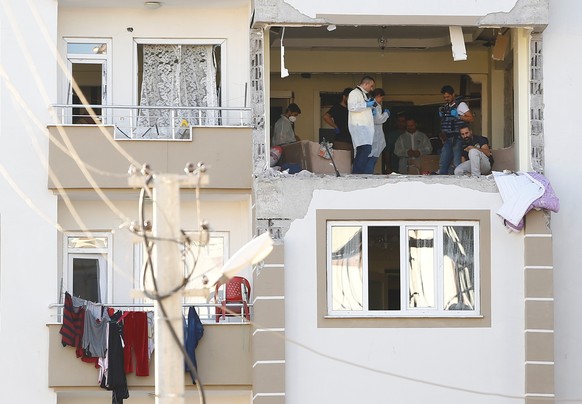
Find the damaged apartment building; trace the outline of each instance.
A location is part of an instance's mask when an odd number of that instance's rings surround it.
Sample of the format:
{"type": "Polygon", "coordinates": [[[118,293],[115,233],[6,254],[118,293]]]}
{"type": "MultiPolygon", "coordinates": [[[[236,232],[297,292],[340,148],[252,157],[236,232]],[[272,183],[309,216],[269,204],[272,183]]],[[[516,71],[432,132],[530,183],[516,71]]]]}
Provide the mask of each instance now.
{"type": "Polygon", "coordinates": [[[245,266],[238,274],[246,292],[239,316],[225,316],[224,292],[203,271],[182,298],[183,309],[195,308],[205,329],[195,351],[201,384],[195,385],[185,373],[183,394],[159,396],[154,359],[148,375],[127,374],[128,403],[203,401],[224,404],[397,402],[401,403],[543,403],[582,399],[577,293],[579,258],[576,253],[580,221],[574,208],[582,193],[568,184],[579,163],[560,154],[573,132],[576,77],[582,57],[568,46],[582,37],[579,21],[582,7],[577,0],[507,0],[380,2],[281,0],[160,1],[116,0],[6,0],[0,10],[1,41],[0,224],[0,354],[11,367],[1,379],[6,402],[94,403],[111,402],[111,393],[98,386],[95,366],[80,362],[73,348],[61,345],[62,310],[65,293],[85,287],[98,305],[138,312],[152,306],[143,292],[150,255],[148,244],[136,241],[136,227],[146,234],[157,204],[156,193],[146,193],[148,175],[191,173],[198,161],[207,169],[209,183],[180,190],[178,238],[197,233],[202,222],[209,233],[203,264],[220,271],[254,239],[268,231],[275,243],[272,253],[258,264],[245,266]],[[404,173],[351,174],[349,151],[336,150],[337,170],[318,154],[321,135],[330,129],[322,117],[347,87],[354,88],[366,74],[385,90],[384,107],[392,111],[386,130],[400,113],[415,117],[419,130],[438,140],[442,85],[451,85],[474,112],[473,132],[487,137],[495,158],[494,170],[506,173],[501,183],[491,176],[421,175],[435,169],[436,152],[404,173]],[[293,130],[302,140],[283,158],[304,170],[292,174],[270,168],[271,131],[280,114],[293,102],[302,108],[293,130]],[[506,197],[521,187],[550,203],[537,205],[506,197]],[[16,312],[7,308],[17,302],[23,306],[16,312]]]}
{"type": "MultiPolygon", "coordinates": [[[[254,117],[260,117],[253,132],[254,168],[259,177],[268,163],[269,140],[274,123],[289,103],[298,103],[303,111],[295,124],[295,133],[302,139],[316,143],[321,141],[321,129],[329,126],[321,118],[346,87],[355,87],[365,74],[375,78],[376,86],[385,88],[384,106],[390,109],[393,118],[399,113],[415,116],[418,127],[432,139],[439,135],[440,127],[438,109],[442,102],[441,87],[448,83],[466,100],[475,116],[474,132],[487,137],[496,158],[495,170],[520,170],[530,165],[535,170],[543,173],[542,92],[541,33],[545,27],[546,6],[519,1],[510,10],[479,15],[422,15],[336,14],[315,8],[310,15],[293,2],[256,2],[252,17],[251,44],[251,97],[254,117]],[[520,130],[528,134],[524,140],[519,136],[520,130]]],[[[256,194],[263,203],[257,206],[257,218],[266,220],[263,225],[272,227],[275,235],[285,233],[289,224],[284,222],[303,216],[305,203],[309,203],[312,189],[326,188],[342,190],[360,189],[362,181],[351,182],[350,169],[342,153],[337,166],[344,179],[336,181],[326,176],[303,181],[299,187],[308,187],[309,191],[299,192],[284,180],[285,189],[278,189],[279,181],[256,181],[256,194]],[[305,196],[304,202],[295,199],[305,196]]],[[[402,179],[382,178],[382,181],[411,181],[436,182],[453,180],[440,178],[410,178],[402,179]]],[[[332,163],[323,164],[316,160],[314,173],[334,174],[332,163]]],[[[305,169],[310,170],[310,158],[293,156],[305,169]]],[[[413,167],[408,174],[421,174],[421,167],[413,167]]],[[[379,180],[370,176],[366,181],[379,180]]],[[[381,173],[377,164],[375,174],[381,173]]]]}
{"type": "Polygon", "coordinates": [[[399,111],[416,117],[417,123],[428,136],[439,136],[438,106],[442,104],[441,86],[449,84],[465,97],[475,115],[473,131],[488,137],[497,161],[494,170],[544,172],[542,52],[543,32],[548,22],[548,3],[527,1],[466,4],[428,3],[362,5],[351,2],[318,3],[301,1],[256,1],[251,28],[251,97],[254,117],[266,117],[253,128],[255,214],[259,230],[268,229],[281,245],[255,276],[255,282],[276,277],[278,294],[254,307],[256,323],[266,318],[285,331],[284,349],[257,362],[255,372],[282,372],[277,390],[270,383],[259,402],[284,402],[272,398],[283,393],[288,402],[357,402],[384,397],[391,402],[509,402],[519,396],[532,403],[553,397],[553,326],[547,315],[551,302],[551,238],[546,224],[550,213],[529,213],[525,231],[519,236],[508,232],[497,214],[503,201],[492,177],[425,176],[411,171],[405,175],[381,175],[378,163],[374,175],[350,175],[350,165],[339,167],[339,175],[317,155],[320,129],[327,127],[321,116],[331,107],[330,99],[347,87],[355,87],[364,75],[370,75],[386,93],[384,104],[394,115],[399,111]],[[300,139],[314,142],[302,151],[302,167],[313,172],[288,175],[267,170],[270,127],[289,103],[299,104],[301,112],[293,126],[300,139]],[[487,393],[505,391],[507,396],[490,401],[487,393]],[[424,382],[434,381],[437,368],[442,389],[424,382]],[[453,386],[472,386],[463,394],[453,386]]]}

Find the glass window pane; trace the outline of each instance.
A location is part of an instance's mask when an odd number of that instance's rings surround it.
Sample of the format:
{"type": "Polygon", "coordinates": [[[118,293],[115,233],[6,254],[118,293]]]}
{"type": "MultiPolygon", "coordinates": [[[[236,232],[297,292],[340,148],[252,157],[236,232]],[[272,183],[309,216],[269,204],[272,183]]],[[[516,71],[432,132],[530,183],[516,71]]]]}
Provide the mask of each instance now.
{"type": "Polygon", "coordinates": [[[108,240],[107,237],[95,237],[73,236],[67,237],[68,243],[68,248],[107,248],[108,244],[108,240]]]}
{"type": "MultiPolygon", "coordinates": [[[[84,103],[82,96],[91,105],[99,105],[103,104],[102,93],[103,72],[104,64],[100,63],[72,63],[71,70],[72,77],[79,87],[81,94],[78,93],[76,89],[72,89],[72,104],[79,105],[84,103]]],[[[95,120],[91,116],[88,109],[83,107],[75,107],[72,111],[72,124],[95,124],[95,120]]],[[[97,118],[97,124],[101,121],[101,116],[102,112],[101,108],[94,107],[93,111],[97,118]]]]}
{"type": "Polygon", "coordinates": [[[444,310],[475,310],[474,237],[474,226],[445,226],[443,229],[444,281],[444,310]]]}
{"type": "Polygon", "coordinates": [[[67,54],[98,54],[102,55],[107,54],[107,43],[67,43],[67,54]]]}
{"type": "Polygon", "coordinates": [[[99,260],[97,259],[73,258],[73,295],[97,303],[101,302],[99,288],[99,260]]]}
{"type": "MultiPolygon", "coordinates": [[[[213,284],[219,279],[222,274],[220,271],[225,261],[225,248],[226,238],[223,236],[210,236],[207,245],[199,245],[195,242],[188,248],[184,249],[184,245],[181,246],[183,256],[184,272],[185,277],[191,274],[187,289],[200,289],[213,284]]],[[[192,302],[200,301],[200,299],[189,299],[185,301],[192,302]]]]}
{"type": "Polygon", "coordinates": [[[400,226],[370,226],[368,229],[368,304],[369,310],[400,310],[401,305],[400,260],[400,226]]]}
{"type": "Polygon", "coordinates": [[[430,229],[409,229],[407,233],[408,239],[408,263],[409,285],[409,308],[435,308],[435,273],[434,250],[434,230],[430,229]]]}
{"type": "Polygon", "coordinates": [[[363,288],[362,265],[362,227],[344,227],[334,226],[331,230],[331,243],[332,247],[331,256],[331,281],[332,303],[332,310],[359,311],[363,310],[363,288]]]}

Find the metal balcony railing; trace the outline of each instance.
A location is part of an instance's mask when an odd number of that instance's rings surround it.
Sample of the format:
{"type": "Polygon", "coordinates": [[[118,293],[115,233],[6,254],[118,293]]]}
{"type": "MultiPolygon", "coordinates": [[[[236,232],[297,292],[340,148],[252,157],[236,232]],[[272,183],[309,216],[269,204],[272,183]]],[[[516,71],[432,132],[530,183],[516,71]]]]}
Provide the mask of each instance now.
{"type": "MultiPolygon", "coordinates": [[[[216,323],[216,308],[222,308],[222,303],[183,303],[182,307],[184,316],[187,316],[188,309],[194,305],[200,318],[203,323],[216,323]]],[[[124,304],[103,304],[104,307],[112,308],[124,311],[151,311],[154,307],[153,303],[128,303],[124,304]]],[[[54,310],[51,314],[51,323],[62,323],[62,319],[63,303],[54,303],[49,305],[49,309],[54,310]]],[[[241,312],[230,314],[224,319],[220,319],[219,323],[243,323],[248,321],[244,316],[243,310],[237,310],[241,312]]],[[[231,308],[234,313],[236,308],[241,309],[244,305],[240,303],[226,303],[227,313],[231,308]]],[[[248,303],[248,305],[252,319],[252,303],[248,303]]]]}
{"type": "Polygon", "coordinates": [[[50,106],[58,120],[54,124],[67,125],[110,125],[115,127],[115,140],[165,140],[188,141],[192,139],[191,127],[251,127],[251,109],[246,107],[193,107],[179,106],[175,107],[159,106],[105,105],[54,104],[50,106]],[[95,114],[94,118],[87,112],[88,108],[92,108],[95,114]]]}

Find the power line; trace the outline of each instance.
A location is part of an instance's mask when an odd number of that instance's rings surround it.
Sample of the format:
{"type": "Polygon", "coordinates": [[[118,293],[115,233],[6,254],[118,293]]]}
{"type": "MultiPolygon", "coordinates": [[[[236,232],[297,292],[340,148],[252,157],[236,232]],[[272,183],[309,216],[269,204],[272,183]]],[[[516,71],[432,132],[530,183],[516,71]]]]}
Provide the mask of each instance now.
{"type": "MultiPolygon", "coordinates": [[[[410,381],[469,393],[513,399],[524,399],[524,397],[508,395],[498,393],[478,391],[456,387],[409,377],[359,364],[335,357],[316,350],[306,345],[285,337],[286,341],[325,358],[373,372],[410,381]]],[[[102,174],[105,172],[91,167],[81,160],[67,136],[64,130],[61,135],[65,141],[65,146],[48,136],[61,150],[65,150],[76,162],[84,176],[90,183],[99,196],[110,208],[115,213],[124,220],[128,219],[111,201],[102,191],[89,172],[90,171],[98,172],[102,174]]],[[[51,224],[51,221],[32,201],[29,197],[25,195],[18,185],[10,176],[4,166],[0,165],[0,172],[14,190],[26,203],[30,207],[41,217],[51,224]]],[[[36,7],[31,7],[35,20],[45,34],[46,30],[44,22],[40,17],[36,7]]],[[[71,212],[76,212],[62,187],[58,187],[60,193],[71,212]]],[[[130,156],[114,141],[112,141],[118,151],[130,162],[136,164],[136,161],[130,156]]],[[[150,240],[144,232],[144,244],[147,245],[148,259],[150,271],[152,270],[150,258],[152,244],[148,244],[150,240]]],[[[66,76],[73,84],[77,92],[82,98],[83,105],[89,105],[73,78],[68,75],[66,76]]],[[[154,277],[152,273],[156,295],[153,297],[161,303],[162,298],[159,294],[154,277]]],[[[80,217],[75,213],[75,219],[81,228],[87,229],[80,217]]],[[[558,401],[582,401],[581,399],[561,400],[552,398],[551,400],[558,401]]],[[[57,223],[52,223],[59,231],[63,231],[62,227],[57,223]]],[[[168,327],[175,332],[169,323],[168,316],[164,312],[164,316],[168,322],[168,327]]],[[[63,61],[58,56],[59,66],[63,67],[63,61]]],[[[102,131],[106,138],[111,141],[103,129],[102,131]]],[[[95,117],[94,111],[90,110],[91,116],[95,117]]],[[[171,293],[176,293],[184,286],[179,286],[181,288],[171,293]]],[[[31,61],[28,54],[27,61],[31,61]]],[[[202,389],[202,382],[198,385],[202,389]]],[[[55,54],[59,56],[55,48],[55,54]]],[[[109,175],[116,175],[113,172],[109,175]]],[[[67,73],[68,69],[63,69],[67,73]]],[[[46,168],[50,171],[50,166],[46,168]]],[[[52,178],[55,183],[56,178],[52,178]]],[[[31,5],[30,0],[27,4],[31,5]]],[[[544,398],[535,398],[539,400],[544,398]]],[[[8,20],[12,21],[13,17],[8,20]]],[[[200,214],[199,208],[197,211],[200,214]]],[[[198,194],[198,187],[196,191],[198,194]]]]}

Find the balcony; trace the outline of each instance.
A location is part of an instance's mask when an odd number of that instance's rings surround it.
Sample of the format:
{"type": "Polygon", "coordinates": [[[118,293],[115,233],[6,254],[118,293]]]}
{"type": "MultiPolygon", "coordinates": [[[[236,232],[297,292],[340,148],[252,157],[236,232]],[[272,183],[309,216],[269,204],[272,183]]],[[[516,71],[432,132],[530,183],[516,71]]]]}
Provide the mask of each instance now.
{"type": "Polygon", "coordinates": [[[130,163],[139,167],[147,162],[155,172],[181,173],[187,162],[203,161],[211,171],[210,183],[213,189],[249,190],[251,186],[252,160],[252,148],[250,118],[250,108],[193,108],[181,107],[172,109],[148,107],[153,113],[146,119],[138,111],[144,107],[128,106],[94,106],[96,115],[92,119],[89,115],[77,113],[81,106],[67,105],[54,105],[54,110],[59,122],[48,126],[50,140],[49,149],[49,166],[54,175],[48,179],[48,188],[81,189],[93,188],[84,170],[91,175],[99,187],[113,189],[128,189],[126,174],[130,163]],[[78,161],[83,163],[83,169],[79,166],[78,161]]]}
{"type": "MultiPolygon", "coordinates": [[[[196,356],[200,378],[206,386],[210,386],[236,388],[246,390],[252,385],[252,367],[251,334],[252,324],[238,315],[216,323],[214,319],[214,305],[208,304],[202,304],[200,308],[200,317],[204,325],[204,335],[196,349],[196,356]]],[[[99,391],[96,382],[99,371],[91,364],[85,363],[76,357],[74,348],[61,346],[60,323],[47,324],[49,335],[49,387],[59,391],[75,391],[79,389],[92,387],[99,391]]],[[[127,375],[128,386],[130,390],[153,391],[155,383],[154,371],[155,367],[154,352],[150,361],[150,377],[136,376],[133,372],[127,375]]],[[[185,373],[184,380],[185,385],[195,389],[191,382],[189,374],[185,373]]],[[[63,305],[51,305],[57,309],[56,319],[60,318],[60,309],[63,305]]],[[[129,305],[125,308],[134,309],[138,306],[129,305]]],[[[143,305],[151,309],[152,305],[143,305]]]]}
{"type": "Polygon", "coordinates": [[[251,127],[251,121],[250,108],[214,107],[192,107],[180,106],[176,107],[154,106],[91,105],[75,104],[57,104],[51,105],[60,125],[72,124],[83,125],[92,125],[96,124],[113,125],[115,129],[115,140],[168,140],[187,141],[192,139],[190,128],[194,126],[205,127],[251,127]]]}

